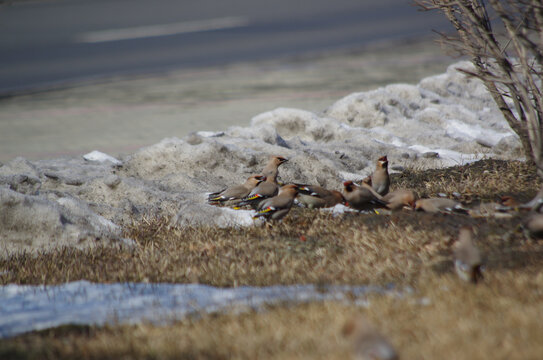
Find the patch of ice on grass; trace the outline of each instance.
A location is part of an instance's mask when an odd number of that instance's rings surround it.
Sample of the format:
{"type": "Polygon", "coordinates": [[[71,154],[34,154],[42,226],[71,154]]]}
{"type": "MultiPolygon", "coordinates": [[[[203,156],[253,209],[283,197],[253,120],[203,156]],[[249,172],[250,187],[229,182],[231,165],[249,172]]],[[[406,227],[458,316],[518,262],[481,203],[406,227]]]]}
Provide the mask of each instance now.
{"type": "Polygon", "coordinates": [[[323,211],[333,213],[331,214],[335,216],[343,214],[347,212],[358,212],[358,211],[354,209],[349,207],[342,204],[337,204],[333,207],[329,208],[325,208],[321,209],[323,211]]]}
{"type": "Polygon", "coordinates": [[[249,309],[260,310],[265,305],[278,304],[286,302],[295,304],[317,301],[351,301],[353,296],[358,300],[365,298],[369,294],[399,294],[398,291],[375,286],[346,286],[334,285],[322,288],[311,285],[295,285],[285,286],[221,288],[198,284],[165,284],[125,283],[103,284],[78,281],[60,285],[50,286],[6,285],[0,287],[0,337],[8,337],[34,330],[40,330],[67,324],[76,324],[137,323],[145,321],[163,325],[191,314],[249,309]]]}

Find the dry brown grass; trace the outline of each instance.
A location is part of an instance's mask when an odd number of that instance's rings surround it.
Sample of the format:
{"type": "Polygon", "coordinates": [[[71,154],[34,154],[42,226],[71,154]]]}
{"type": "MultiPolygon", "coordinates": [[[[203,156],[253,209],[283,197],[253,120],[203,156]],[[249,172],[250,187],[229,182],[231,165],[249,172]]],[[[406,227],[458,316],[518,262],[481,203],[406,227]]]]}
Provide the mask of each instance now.
{"type": "Polygon", "coordinates": [[[540,340],[543,333],[543,326],[540,321],[543,305],[540,300],[543,276],[533,271],[512,270],[488,275],[483,286],[475,286],[460,282],[451,274],[440,276],[436,274],[425,276],[415,294],[402,298],[375,295],[370,298],[370,307],[364,308],[336,303],[316,303],[291,307],[274,307],[258,313],[211,315],[188,319],[169,326],[159,327],[146,324],[127,326],[61,328],[25,335],[6,341],[0,341],[0,357],[27,359],[119,359],[145,358],[155,359],[349,359],[352,343],[341,335],[342,326],[351,318],[361,315],[371,320],[390,340],[404,359],[539,359],[543,349],[543,344],[540,340]]]}
{"type": "Polygon", "coordinates": [[[533,167],[529,167],[526,163],[517,161],[485,160],[466,165],[448,168],[419,171],[408,169],[400,174],[394,174],[392,180],[394,186],[416,189],[421,197],[428,197],[435,196],[439,193],[444,193],[451,196],[454,191],[461,194],[460,200],[466,203],[485,201],[497,201],[500,195],[513,195],[523,202],[532,198],[541,186],[541,180],[537,175],[533,167]]]}
{"type": "MultiPolygon", "coordinates": [[[[284,223],[269,228],[231,229],[195,228],[191,229],[169,228],[160,220],[132,228],[130,234],[139,244],[132,250],[101,247],[85,251],[67,248],[35,257],[29,254],[14,256],[0,263],[1,283],[40,284],[54,284],[84,279],[96,282],[169,282],[186,283],[195,282],[218,286],[258,285],[307,283],[380,284],[392,282],[400,284],[412,284],[430,267],[446,271],[450,270],[450,247],[461,224],[476,225],[481,246],[489,258],[488,269],[499,268],[502,261],[517,261],[510,254],[521,254],[525,267],[541,258],[530,259],[534,250],[519,226],[522,218],[504,219],[472,219],[466,216],[416,213],[400,213],[388,216],[349,214],[333,218],[328,214],[296,209],[284,223]]],[[[535,254],[542,250],[538,245],[535,254]]]]}
{"type": "MultiPolygon", "coordinates": [[[[341,325],[355,313],[363,313],[388,334],[404,359],[466,358],[473,359],[537,359],[543,351],[543,338],[541,290],[543,286],[543,242],[526,236],[520,226],[522,214],[510,219],[473,219],[463,215],[436,215],[401,211],[390,216],[347,214],[335,218],[325,213],[296,208],[282,223],[274,226],[248,229],[168,228],[167,219],[149,219],[127,227],[127,235],[138,243],[133,249],[98,248],[85,251],[68,249],[37,256],[21,255],[0,261],[0,283],[59,283],[81,279],[99,282],[148,281],[153,282],[197,282],[219,286],[288,284],[300,283],[375,284],[393,283],[414,286],[416,293],[401,299],[374,295],[368,309],[334,303],[314,304],[292,307],[276,307],[261,313],[211,315],[198,319],[188,319],[171,326],[159,327],[149,325],[61,328],[0,341],[0,358],[186,358],[282,358],[346,358],[350,345],[340,334],[341,325]],[[474,225],[478,244],[486,259],[485,279],[480,286],[461,283],[453,274],[450,249],[460,225],[474,225]],[[420,299],[428,299],[429,305],[422,305],[420,299]]],[[[486,161],[462,167],[422,172],[408,171],[393,178],[395,184],[411,187],[426,196],[441,192],[460,192],[464,201],[494,200],[498,195],[513,194],[525,201],[535,194],[541,185],[534,173],[518,162],[486,161]]]]}

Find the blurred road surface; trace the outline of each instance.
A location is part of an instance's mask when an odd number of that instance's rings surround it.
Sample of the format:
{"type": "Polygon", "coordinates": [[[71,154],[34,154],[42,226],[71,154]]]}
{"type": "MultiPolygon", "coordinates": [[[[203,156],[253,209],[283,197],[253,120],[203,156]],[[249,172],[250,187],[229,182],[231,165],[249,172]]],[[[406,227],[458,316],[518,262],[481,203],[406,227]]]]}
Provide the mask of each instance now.
{"type": "Polygon", "coordinates": [[[0,95],[4,95],[61,86],[75,82],[112,76],[154,73],[186,68],[204,67],[317,52],[350,48],[387,40],[396,40],[430,35],[432,29],[442,30],[448,28],[445,18],[437,13],[422,13],[408,0],[315,0],[307,1],[285,0],[266,1],[258,0],[183,0],[78,0],[16,1],[0,7],[0,95]]]}

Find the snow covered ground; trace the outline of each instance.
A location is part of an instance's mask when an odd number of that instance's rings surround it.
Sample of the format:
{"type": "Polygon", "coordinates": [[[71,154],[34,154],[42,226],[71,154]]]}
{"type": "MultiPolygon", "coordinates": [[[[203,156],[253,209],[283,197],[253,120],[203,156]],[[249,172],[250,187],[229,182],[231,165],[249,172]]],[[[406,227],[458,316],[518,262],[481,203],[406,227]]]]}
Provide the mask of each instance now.
{"type": "Polygon", "coordinates": [[[351,94],[331,105],[320,114],[298,109],[280,108],[254,116],[249,127],[232,127],[222,132],[195,132],[182,139],[167,138],[154,145],[142,148],[126,158],[116,159],[99,151],[94,151],[80,158],[65,158],[35,161],[17,158],[0,167],[0,212],[10,215],[0,218],[2,241],[0,245],[4,252],[46,250],[62,245],[85,247],[94,245],[97,241],[130,246],[130,240],[122,238],[121,224],[144,216],[168,215],[177,225],[249,226],[253,224],[251,212],[217,208],[206,204],[204,194],[235,184],[243,183],[247,177],[260,172],[270,155],[282,155],[290,160],[279,169],[282,182],[310,183],[341,190],[343,181],[361,179],[370,174],[378,157],[387,154],[392,170],[408,167],[431,168],[461,164],[485,157],[516,159],[522,156],[520,141],[509,127],[484,86],[479,80],[466,77],[455,69],[472,67],[468,61],[450,65],[446,73],[423,79],[418,85],[394,84],[371,91],[351,94]]]}
{"type": "Polygon", "coordinates": [[[285,302],[291,304],[329,300],[352,302],[353,295],[357,304],[362,305],[366,303],[365,296],[372,293],[383,293],[398,294],[394,289],[385,289],[373,286],[331,286],[324,289],[309,285],[257,287],[219,288],[197,284],[146,284],[142,283],[98,284],[85,281],[78,281],[56,286],[28,286],[14,285],[0,286],[0,337],[7,337],[34,330],[39,330],[66,324],[136,323],[144,321],[160,324],[171,322],[188,315],[224,311],[260,310],[264,305],[271,305],[285,302]]]}

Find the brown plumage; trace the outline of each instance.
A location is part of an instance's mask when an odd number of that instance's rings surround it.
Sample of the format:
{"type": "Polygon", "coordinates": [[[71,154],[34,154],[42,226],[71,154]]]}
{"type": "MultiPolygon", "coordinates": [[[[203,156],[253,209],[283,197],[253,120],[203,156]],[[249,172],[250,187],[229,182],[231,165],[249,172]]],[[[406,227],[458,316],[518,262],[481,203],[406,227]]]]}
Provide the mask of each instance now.
{"type": "Polygon", "coordinates": [[[418,210],[432,213],[436,213],[440,212],[445,213],[458,212],[467,213],[466,209],[462,207],[461,203],[451,199],[443,198],[429,198],[427,199],[420,199],[416,201],[415,205],[415,209],[418,210]]]}
{"type": "Polygon", "coordinates": [[[376,163],[376,167],[370,178],[371,178],[371,185],[374,190],[382,196],[386,195],[389,191],[390,183],[390,179],[388,171],[388,163],[387,156],[381,156],[376,163]]]}
{"type": "Polygon", "coordinates": [[[343,335],[351,339],[353,347],[353,358],[359,360],[398,360],[399,356],[394,348],[387,338],[382,334],[364,318],[360,316],[347,322],[343,327],[343,335]]]}
{"type": "Polygon", "coordinates": [[[279,185],[272,179],[266,177],[266,180],[259,183],[239,204],[239,206],[249,205],[254,208],[257,208],[261,201],[272,197],[277,195],[279,190],[279,185]]]}
{"type": "Polygon", "coordinates": [[[346,202],[343,196],[339,191],[333,190],[329,190],[322,187],[316,185],[312,185],[296,184],[299,190],[299,194],[297,198],[300,203],[309,208],[314,208],[333,207],[334,205],[346,202]]]}
{"type": "Polygon", "coordinates": [[[351,181],[347,181],[343,183],[344,187],[344,197],[348,205],[353,208],[359,210],[368,211],[372,210],[376,208],[381,208],[386,206],[387,202],[382,200],[382,199],[374,190],[370,188],[366,185],[358,186],[351,181]]]}
{"type": "Polygon", "coordinates": [[[461,279],[468,282],[476,283],[483,278],[481,270],[482,262],[480,252],[473,242],[473,233],[470,227],[465,226],[460,229],[458,240],[454,245],[454,252],[455,268],[458,275],[461,279]]]}
{"type": "Polygon", "coordinates": [[[254,218],[263,217],[270,220],[279,220],[286,216],[290,210],[298,193],[298,187],[293,184],[289,184],[281,187],[278,194],[276,196],[263,200],[259,205],[257,213],[254,216],[254,218]]]}
{"type": "Polygon", "coordinates": [[[272,156],[265,167],[262,171],[262,174],[267,177],[270,181],[277,182],[278,170],[279,166],[284,163],[288,161],[289,160],[285,158],[280,156],[272,156]]]}
{"type": "Polygon", "coordinates": [[[406,207],[411,209],[415,209],[415,203],[418,198],[417,194],[413,191],[408,189],[397,189],[383,196],[383,200],[388,203],[387,207],[391,210],[400,210],[406,207]]]}
{"type": "Polygon", "coordinates": [[[258,208],[258,206],[263,200],[277,195],[279,188],[279,184],[277,183],[278,167],[285,162],[289,160],[280,156],[272,156],[261,173],[267,178],[253,189],[239,204],[239,206],[249,205],[254,208],[258,208]]]}
{"type": "Polygon", "coordinates": [[[208,201],[213,204],[242,199],[248,195],[259,183],[266,179],[263,175],[252,175],[246,180],[244,184],[232,186],[222,190],[218,192],[213,193],[208,196],[208,201]]]}

